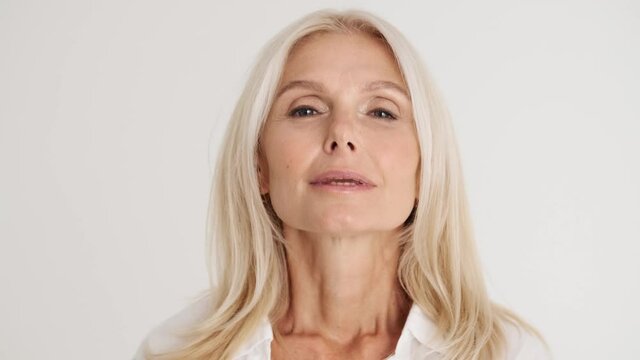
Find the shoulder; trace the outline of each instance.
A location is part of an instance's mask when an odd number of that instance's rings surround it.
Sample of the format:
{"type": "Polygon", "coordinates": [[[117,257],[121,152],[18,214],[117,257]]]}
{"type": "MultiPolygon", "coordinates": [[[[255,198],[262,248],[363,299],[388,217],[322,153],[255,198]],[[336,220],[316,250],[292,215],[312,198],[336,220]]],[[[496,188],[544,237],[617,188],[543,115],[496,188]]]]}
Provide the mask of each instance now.
{"type": "Polygon", "coordinates": [[[505,360],[552,360],[553,358],[548,347],[546,345],[539,337],[525,329],[510,322],[507,321],[503,323],[507,345],[505,360]]]}
{"type": "Polygon", "coordinates": [[[198,323],[201,319],[205,318],[208,312],[212,307],[212,297],[209,292],[194,299],[186,306],[173,314],[153,327],[147,334],[138,348],[133,360],[144,360],[144,348],[147,347],[152,353],[159,353],[174,350],[180,347],[185,341],[181,335],[198,323]]]}

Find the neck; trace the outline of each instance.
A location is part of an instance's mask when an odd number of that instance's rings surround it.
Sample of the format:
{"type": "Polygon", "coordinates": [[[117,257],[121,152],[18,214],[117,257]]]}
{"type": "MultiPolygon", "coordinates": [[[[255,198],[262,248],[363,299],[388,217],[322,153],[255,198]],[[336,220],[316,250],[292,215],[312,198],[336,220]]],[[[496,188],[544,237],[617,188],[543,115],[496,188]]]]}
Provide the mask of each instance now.
{"type": "Polygon", "coordinates": [[[288,245],[287,260],[290,283],[290,305],[284,317],[277,326],[280,333],[288,334],[316,336],[341,342],[348,342],[363,336],[383,336],[400,333],[411,305],[410,301],[402,289],[397,278],[397,267],[399,256],[398,240],[396,233],[370,233],[347,236],[338,236],[305,232],[285,227],[285,236],[288,245]]]}

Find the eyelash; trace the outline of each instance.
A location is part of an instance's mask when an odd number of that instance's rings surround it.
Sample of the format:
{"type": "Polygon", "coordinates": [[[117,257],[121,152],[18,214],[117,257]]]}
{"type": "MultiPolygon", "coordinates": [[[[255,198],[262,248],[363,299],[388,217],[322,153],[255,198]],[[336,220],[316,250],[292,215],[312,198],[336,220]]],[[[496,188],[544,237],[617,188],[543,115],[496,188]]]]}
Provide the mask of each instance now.
{"type": "MultiPolygon", "coordinates": [[[[299,116],[294,115],[299,112],[301,110],[307,110],[318,111],[308,106],[300,106],[290,111],[288,115],[291,117],[302,117],[312,116],[314,115],[299,116]]],[[[379,118],[389,120],[395,120],[397,119],[396,115],[389,111],[383,108],[377,108],[371,111],[372,112],[383,112],[389,115],[387,116],[389,117],[377,117],[379,118]]]]}

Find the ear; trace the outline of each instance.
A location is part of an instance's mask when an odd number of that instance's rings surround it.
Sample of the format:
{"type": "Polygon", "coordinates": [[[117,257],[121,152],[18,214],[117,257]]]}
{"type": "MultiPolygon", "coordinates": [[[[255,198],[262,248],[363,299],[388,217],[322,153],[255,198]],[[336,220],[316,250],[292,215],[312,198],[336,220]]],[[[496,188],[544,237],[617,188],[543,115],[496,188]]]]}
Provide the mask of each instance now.
{"type": "Polygon", "coordinates": [[[419,164],[416,171],[415,181],[416,201],[419,196],[421,188],[421,164],[419,164]]]}
{"type": "Polygon", "coordinates": [[[268,165],[266,161],[262,155],[258,153],[258,174],[257,172],[258,178],[260,191],[261,195],[263,195],[269,192],[269,174],[268,165]]]}

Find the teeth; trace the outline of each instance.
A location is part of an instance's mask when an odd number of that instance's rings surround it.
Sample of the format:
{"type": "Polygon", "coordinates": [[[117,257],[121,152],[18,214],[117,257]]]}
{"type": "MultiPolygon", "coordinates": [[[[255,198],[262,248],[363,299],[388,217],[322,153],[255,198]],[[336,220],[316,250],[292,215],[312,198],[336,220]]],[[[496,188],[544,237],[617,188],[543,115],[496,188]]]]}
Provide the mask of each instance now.
{"type": "Polygon", "coordinates": [[[337,180],[333,180],[324,182],[326,184],[342,186],[355,186],[363,184],[360,181],[351,179],[335,179],[337,180]]]}

